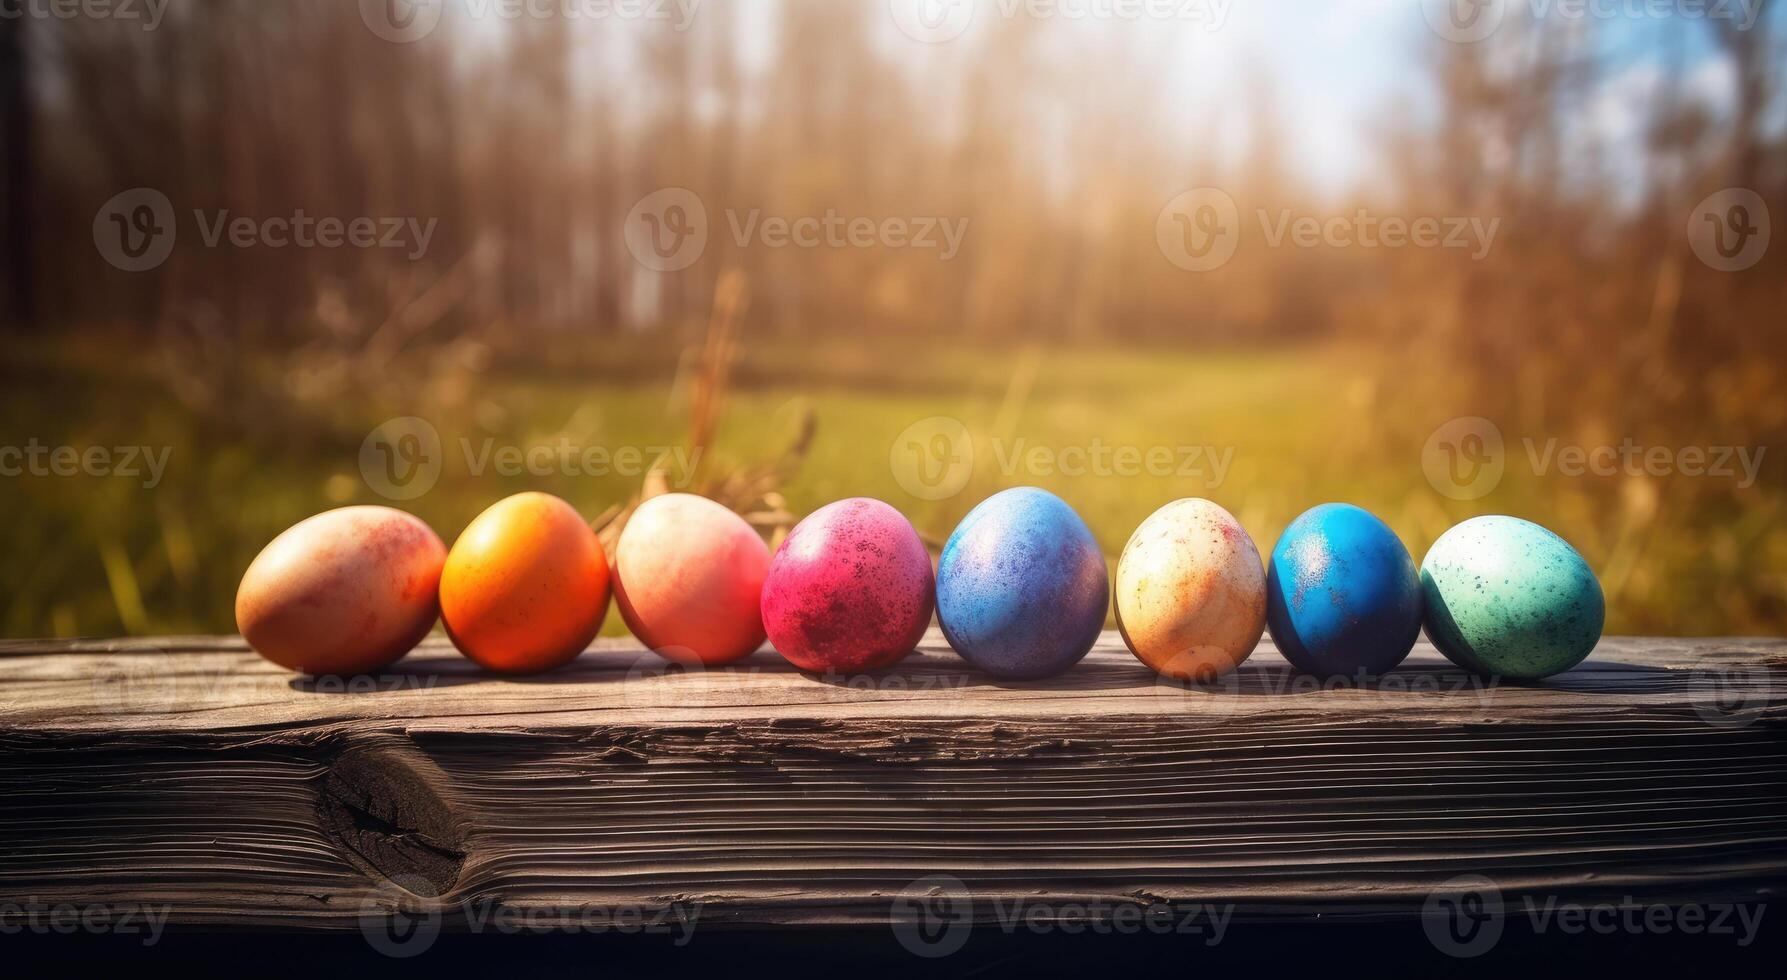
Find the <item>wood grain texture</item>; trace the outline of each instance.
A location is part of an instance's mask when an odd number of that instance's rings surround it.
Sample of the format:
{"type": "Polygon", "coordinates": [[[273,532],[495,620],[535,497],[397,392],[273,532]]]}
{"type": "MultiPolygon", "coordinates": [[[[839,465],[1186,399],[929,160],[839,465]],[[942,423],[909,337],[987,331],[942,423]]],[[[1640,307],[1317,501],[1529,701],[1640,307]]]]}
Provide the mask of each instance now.
{"type": "Polygon", "coordinates": [[[658,910],[699,904],[703,923],[887,923],[895,895],[927,874],[960,878],[985,917],[993,900],[1091,904],[1061,914],[1097,917],[1112,903],[1233,903],[1239,918],[1412,916],[1436,885],[1460,873],[1486,874],[1510,897],[1768,900],[1787,882],[1787,640],[1606,640],[1583,668],[1533,685],[1477,681],[1422,646],[1402,669],[1379,681],[1324,683],[1296,676],[1267,642],[1235,676],[1203,689],[1156,681],[1111,634],[1071,673],[1045,682],[1001,682],[967,669],[933,634],[911,660],[863,678],[801,675],[767,650],[732,668],[687,673],[626,642],[602,642],[567,669],[538,678],[493,678],[433,640],[385,676],[354,681],[299,679],[260,660],[233,637],[0,645],[0,901],[164,904],[178,923],[354,929],[362,912],[423,894],[522,909],[635,906],[658,910]]]}

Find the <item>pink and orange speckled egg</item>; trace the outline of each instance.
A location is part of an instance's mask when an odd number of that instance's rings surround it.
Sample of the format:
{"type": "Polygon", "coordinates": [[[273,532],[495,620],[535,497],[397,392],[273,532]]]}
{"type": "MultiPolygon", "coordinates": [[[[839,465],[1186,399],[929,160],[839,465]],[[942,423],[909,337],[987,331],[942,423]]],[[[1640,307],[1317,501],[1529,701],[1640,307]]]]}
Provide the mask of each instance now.
{"type": "Polygon", "coordinates": [[[382,506],[356,506],[329,511],[300,522],[274,539],[255,559],[242,578],[235,605],[238,627],[249,644],[266,659],[289,669],[315,675],[349,675],[379,671],[407,654],[432,628],[438,617],[437,590],[447,552],[440,538],[419,518],[382,506]]]}
{"type": "Polygon", "coordinates": [[[617,607],[634,635],[659,654],[676,662],[715,665],[735,661],[755,651],[766,638],[760,612],[761,589],[770,563],[770,551],[761,537],[743,518],[717,502],[693,494],[671,493],[644,500],[632,514],[616,544],[614,592],[617,607]]]}
{"type": "Polygon", "coordinates": [[[1253,540],[1230,513],[1208,500],[1188,498],[1165,505],[1143,522],[1128,542],[1117,566],[1115,593],[1118,627],[1133,654],[1158,673],[1175,679],[1208,682],[1234,669],[1250,655],[1264,633],[1267,599],[1265,569],[1253,540]]]}
{"type": "Polygon", "coordinates": [[[761,614],[769,639],[784,657],[801,669],[816,672],[854,672],[885,667],[905,657],[921,638],[931,619],[934,602],[934,575],[928,552],[910,523],[892,506],[874,499],[854,498],[832,503],[815,511],[794,528],[773,557],[761,596],[761,614]]]}

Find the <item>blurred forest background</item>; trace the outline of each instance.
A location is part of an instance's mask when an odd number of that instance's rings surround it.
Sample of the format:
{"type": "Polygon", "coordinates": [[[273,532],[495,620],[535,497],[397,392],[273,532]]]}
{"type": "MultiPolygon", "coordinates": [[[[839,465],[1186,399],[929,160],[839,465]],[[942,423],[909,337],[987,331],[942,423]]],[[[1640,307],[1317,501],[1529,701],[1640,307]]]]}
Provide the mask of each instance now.
{"type": "Polygon", "coordinates": [[[690,483],[774,527],[837,496],[882,496],[937,540],[985,493],[1016,482],[1049,486],[1082,510],[1113,562],[1133,527],[1168,499],[1206,495],[1237,513],[1266,553],[1283,525],[1314,503],[1349,499],[1386,517],[1418,558],[1447,525],[1476,513],[1511,513],[1543,522],[1576,543],[1603,577],[1614,632],[1779,633],[1787,628],[1787,395],[1787,245],[1740,272],[1713,268],[1690,248],[1696,205],[1725,187],[1755,191],[1776,221],[1787,218],[1787,19],[1770,3],[1751,22],[1689,16],[1560,18],[1514,2],[1491,37],[1457,44],[1429,28],[1418,3],[1237,3],[1222,25],[1039,17],[982,2],[962,36],[930,45],[905,35],[886,0],[706,0],[688,20],[493,15],[488,4],[454,0],[430,35],[398,44],[371,28],[367,4],[289,0],[172,0],[157,26],[109,17],[0,16],[0,446],[167,447],[166,478],[0,476],[0,633],[9,636],[233,630],[233,589],[251,557],[284,526],[331,505],[387,502],[361,473],[362,442],[390,417],[426,418],[447,445],[438,485],[400,506],[427,517],[446,540],[495,498],[531,486],[565,495],[596,520],[640,492],[640,476],[471,472],[460,446],[701,447],[690,483]],[[1257,215],[1351,216],[1461,216],[1499,222],[1487,256],[1445,248],[1267,247],[1257,215]],[[286,216],[433,220],[427,250],[208,246],[195,215],[286,216]],[[959,254],[893,246],[780,248],[734,238],[731,221],[762,216],[930,217],[967,223],[959,254]],[[993,461],[1017,439],[1036,446],[1211,446],[1234,451],[1224,479],[1005,472],[993,461]],[[1756,482],[1664,471],[1573,476],[1532,466],[1524,440],[1582,446],[1739,447],[1766,453],[1756,482]],[[1213,271],[1185,272],[1156,243],[1162,208],[1180,192],[1211,185],[1237,201],[1244,239],[1232,260],[1213,271]],[[1438,426],[1461,416],[1490,418],[1506,439],[1506,477],[1481,500],[1451,500],[1423,475],[1422,450],[1438,426]],[[961,419],[979,449],[968,487],[940,501],[912,496],[889,464],[901,432],[931,415],[961,419]],[[634,204],[669,186],[697,194],[712,225],[706,251],[689,268],[660,272],[635,259],[623,237],[634,204]],[[173,203],[179,237],[164,263],[136,273],[109,263],[95,236],[108,200],[151,187],[173,203]],[[1338,117],[1307,93],[1360,90],[1358,114],[1338,117]]]}

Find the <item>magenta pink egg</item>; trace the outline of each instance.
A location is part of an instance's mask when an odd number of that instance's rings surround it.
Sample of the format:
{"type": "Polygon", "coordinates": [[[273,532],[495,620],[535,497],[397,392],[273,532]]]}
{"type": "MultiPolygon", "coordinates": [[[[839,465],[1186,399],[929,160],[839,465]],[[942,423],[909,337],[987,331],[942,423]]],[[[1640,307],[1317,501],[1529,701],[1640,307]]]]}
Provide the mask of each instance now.
{"type": "Polygon", "coordinates": [[[934,600],[934,576],[929,554],[911,524],[896,509],[876,499],[854,498],[832,503],[814,512],[794,528],[773,557],[762,591],[761,612],[767,634],[777,651],[801,669],[816,672],[852,672],[888,666],[910,653],[930,623],[934,600]]]}

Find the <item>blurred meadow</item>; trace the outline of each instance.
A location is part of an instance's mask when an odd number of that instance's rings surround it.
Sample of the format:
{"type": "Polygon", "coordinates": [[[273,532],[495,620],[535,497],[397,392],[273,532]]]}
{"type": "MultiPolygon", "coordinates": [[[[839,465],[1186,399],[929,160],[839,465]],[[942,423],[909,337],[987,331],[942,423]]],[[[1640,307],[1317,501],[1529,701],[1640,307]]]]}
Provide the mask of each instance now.
{"type": "Polygon", "coordinates": [[[1769,242],[1768,217],[1787,218],[1787,16],[1773,3],[1733,20],[1680,11],[1569,17],[1504,2],[1488,35],[1469,39],[1430,2],[1170,4],[1206,17],[1077,17],[988,0],[963,21],[914,19],[903,0],[721,0],[578,17],[556,2],[504,17],[500,3],[172,1],[156,26],[100,16],[0,18],[0,636],[232,632],[234,588],[253,555],[283,528],[326,507],[375,502],[414,511],[448,540],[491,501],[526,488],[561,494],[611,536],[639,494],[682,489],[715,495],[774,538],[815,506],[858,494],[889,500],[936,546],[975,502],[1006,485],[1043,485],[1078,508],[1113,563],[1136,524],[1169,499],[1207,496],[1234,512],[1266,555],[1284,525],[1317,502],[1348,500],[1379,513],[1419,557],[1450,524],[1479,513],[1509,513],[1547,524],[1578,547],[1603,579],[1612,633],[1777,635],[1787,629],[1787,395],[1787,246],[1769,242]],[[393,247],[294,243],[298,214],[430,229],[393,247]],[[779,245],[763,219],[871,219],[865,235],[779,245]],[[1425,217],[1470,239],[1460,248],[1365,239],[1425,217]],[[884,231],[887,220],[962,232],[955,252],[884,231]],[[23,462],[59,447],[106,451],[62,475],[23,462]],[[704,242],[694,254],[652,247],[694,219],[704,242]],[[160,473],[119,474],[126,446],[166,460],[160,473]],[[1607,472],[1572,472],[1568,449],[1606,460],[1629,448],[1607,472]],[[1221,234],[1235,252],[1206,268],[1199,249],[1221,234]],[[1310,237],[1274,233],[1308,217],[1310,237]],[[255,228],[210,235],[239,216],[255,228]]]}

